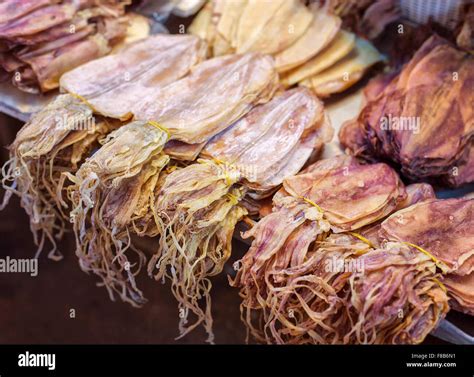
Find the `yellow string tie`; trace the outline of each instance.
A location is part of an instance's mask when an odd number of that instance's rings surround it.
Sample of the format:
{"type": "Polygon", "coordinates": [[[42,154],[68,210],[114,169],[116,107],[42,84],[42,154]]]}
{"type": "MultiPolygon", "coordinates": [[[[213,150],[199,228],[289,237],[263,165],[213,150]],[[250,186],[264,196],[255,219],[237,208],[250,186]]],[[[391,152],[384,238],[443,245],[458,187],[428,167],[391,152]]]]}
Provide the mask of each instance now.
{"type": "Polygon", "coordinates": [[[212,158],[211,160],[205,159],[198,160],[199,163],[206,163],[213,162],[218,166],[224,166],[223,170],[223,174],[222,174],[227,186],[232,186],[234,182],[232,178],[230,176],[227,170],[227,166],[231,166],[229,164],[224,161],[217,158],[212,158]]]}
{"type": "Polygon", "coordinates": [[[226,171],[223,173],[223,177],[225,181],[227,186],[232,186],[233,182],[231,178],[227,172],[226,171]]]}
{"type": "Polygon", "coordinates": [[[204,158],[198,159],[198,162],[203,164],[213,162],[217,165],[224,165],[228,164],[224,161],[217,158],[210,157],[212,158],[208,159],[210,158],[204,158]]]}
{"type": "Polygon", "coordinates": [[[324,212],[321,207],[311,200],[307,198],[303,197],[299,197],[308,203],[316,208],[317,208],[317,209],[320,213],[324,213],[324,212]]]}
{"type": "Polygon", "coordinates": [[[433,279],[440,287],[445,293],[447,293],[447,289],[445,285],[438,279],[437,278],[433,278],[433,279]]]}
{"type": "Polygon", "coordinates": [[[227,193],[225,196],[230,200],[233,205],[237,205],[239,201],[239,198],[235,195],[231,193],[227,193]]]}
{"type": "Polygon", "coordinates": [[[212,162],[216,165],[220,166],[221,165],[226,165],[228,164],[224,161],[216,158],[212,158],[211,156],[211,159],[205,158],[198,159],[198,162],[202,164],[210,163],[212,162]]]}
{"type": "Polygon", "coordinates": [[[225,165],[228,164],[224,161],[220,159],[216,158],[212,158],[213,161],[218,165],[225,165]]]}
{"type": "Polygon", "coordinates": [[[170,174],[171,173],[177,169],[179,167],[176,165],[172,165],[174,166],[170,166],[166,168],[166,173],[170,174]]]}
{"type": "Polygon", "coordinates": [[[424,249],[419,246],[409,242],[401,242],[404,244],[412,247],[415,248],[421,252],[429,257],[436,265],[437,266],[443,271],[448,269],[446,265],[430,253],[424,249]]]}
{"type": "Polygon", "coordinates": [[[162,131],[166,133],[167,135],[167,141],[171,138],[171,134],[169,130],[170,129],[168,129],[159,123],[155,121],[148,121],[147,124],[149,124],[162,131]]]}
{"type": "Polygon", "coordinates": [[[75,98],[79,100],[89,107],[91,110],[95,112],[94,106],[84,97],[78,94],[70,92],[69,94],[73,96],[75,98]]]}
{"type": "Polygon", "coordinates": [[[375,249],[375,247],[370,240],[369,240],[358,233],[354,232],[347,232],[351,235],[357,238],[365,243],[370,246],[370,247],[375,249]]]}

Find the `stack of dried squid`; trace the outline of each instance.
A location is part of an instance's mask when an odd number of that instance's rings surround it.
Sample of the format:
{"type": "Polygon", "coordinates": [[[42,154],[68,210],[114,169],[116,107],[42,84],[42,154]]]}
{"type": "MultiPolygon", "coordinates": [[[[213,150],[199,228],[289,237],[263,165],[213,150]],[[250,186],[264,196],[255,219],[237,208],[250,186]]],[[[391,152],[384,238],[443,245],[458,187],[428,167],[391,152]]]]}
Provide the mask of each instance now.
{"type": "MultiPolygon", "coordinates": [[[[273,199],[274,210],[245,235],[256,237],[233,283],[241,289],[243,319],[258,341],[273,343],[420,343],[448,311],[448,294],[455,309],[473,313],[472,199],[437,201],[429,184],[403,185],[395,172],[385,164],[366,165],[349,156],[320,161],[294,177],[304,165],[316,159],[324,144],[330,141],[333,133],[318,97],[341,91],[360,78],[366,68],[381,58],[367,42],[339,29],[340,20],[320,10],[309,10],[298,1],[251,1],[211,2],[200,14],[192,29],[206,38],[215,57],[204,62],[207,46],[196,36],[155,36],[134,44],[115,55],[93,61],[64,74],[59,83],[65,92],[23,127],[10,149],[11,159],[3,168],[3,185],[7,191],[3,207],[13,193],[20,196],[40,251],[47,239],[54,245],[50,257],[60,258],[54,243],[71,221],[76,239],[76,251],[82,270],[96,274],[113,299],[116,295],[135,306],[146,301],[134,278],[146,263],[149,275],[158,280],[169,279],[180,310],[180,336],[203,324],[212,343],[211,277],[221,272],[231,253],[231,240],[237,223],[254,210],[255,200],[269,197],[284,183],[273,199]],[[134,245],[132,235],[156,237],[156,248],[150,259],[134,245]],[[286,87],[300,82],[301,87],[286,91],[279,90],[278,70],[286,87]],[[277,39],[268,36],[293,25],[294,29],[277,39]],[[320,30],[322,34],[315,44],[311,37],[320,30]]],[[[380,103],[379,112],[401,108],[419,113],[420,98],[437,85],[455,105],[450,144],[459,147],[454,156],[442,156],[461,165],[461,182],[469,181],[472,113],[467,88],[472,57],[459,55],[449,63],[458,68],[461,83],[449,85],[444,67],[429,62],[432,44],[448,56],[453,52],[436,40],[391,83],[370,88],[367,104],[380,103]],[[420,78],[415,72],[432,65],[441,72],[437,82],[420,78]]],[[[343,142],[365,146],[353,152],[370,159],[364,131],[377,148],[388,149],[364,127],[355,122],[342,131],[343,142]]],[[[400,144],[387,142],[394,151],[408,138],[400,137],[400,144]]],[[[433,158],[433,170],[439,171],[440,158],[433,158]]]]}
{"type": "Polygon", "coordinates": [[[373,161],[378,160],[389,161],[400,168],[402,174],[411,180],[420,181],[426,180],[455,187],[474,181],[474,93],[472,89],[474,80],[474,57],[469,53],[458,50],[448,42],[436,35],[427,40],[401,72],[392,79],[380,80],[370,92],[365,105],[357,118],[345,124],[339,135],[341,143],[351,154],[373,161]]]}
{"type": "Polygon", "coordinates": [[[418,245],[424,249],[429,250],[431,254],[445,265],[447,274],[443,278],[443,282],[447,288],[451,298],[450,307],[474,316],[474,199],[461,198],[459,199],[435,200],[417,204],[399,212],[384,222],[381,227],[380,236],[389,240],[398,241],[402,240],[418,245]]]}
{"type": "Polygon", "coordinates": [[[213,0],[206,5],[189,28],[190,32],[206,40],[210,47],[210,53],[215,56],[233,53],[244,53],[254,51],[274,55],[276,67],[281,76],[281,81],[286,87],[299,83],[310,88],[321,98],[343,91],[361,79],[366,70],[383,58],[370,43],[349,32],[340,29],[341,21],[339,17],[316,7],[307,7],[299,0],[237,0],[233,1],[213,0]]]}
{"type": "Polygon", "coordinates": [[[221,272],[231,253],[230,245],[236,223],[248,213],[245,198],[263,198],[273,193],[286,177],[296,174],[308,160],[317,157],[324,144],[332,140],[332,130],[324,113],[322,103],[307,89],[299,88],[278,94],[268,103],[256,107],[226,130],[212,139],[203,150],[199,163],[174,171],[167,176],[156,198],[155,207],[155,219],[161,235],[159,247],[149,264],[149,272],[157,279],[170,278],[173,291],[184,313],[180,324],[181,336],[203,323],[209,335],[208,341],[212,341],[212,322],[210,301],[211,277],[221,272]],[[190,311],[198,318],[191,326],[185,326],[190,311]]]}
{"type": "Polygon", "coordinates": [[[65,229],[65,220],[70,219],[76,236],[78,257],[83,270],[97,274],[113,299],[115,292],[124,300],[137,306],[145,301],[134,279],[147,258],[132,244],[130,234],[160,236],[158,248],[149,265],[149,273],[157,278],[171,277],[174,293],[186,314],[181,324],[182,335],[203,322],[212,342],[212,319],[210,314],[209,277],[220,272],[229,256],[231,239],[235,225],[247,212],[249,202],[272,194],[284,178],[296,174],[308,160],[314,159],[332,135],[322,104],[311,92],[302,88],[276,94],[278,77],[272,56],[254,53],[221,56],[200,63],[206,46],[195,36],[156,36],[135,44],[115,55],[91,62],[64,75],[60,86],[67,92],[38,114],[21,130],[11,149],[11,159],[4,168],[4,185],[7,190],[6,202],[13,192],[21,197],[22,204],[30,215],[32,230],[40,233],[40,248],[47,237],[52,241],[65,229]],[[102,127],[80,130],[74,128],[89,121],[102,127]],[[196,324],[185,326],[189,310],[197,316],[196,324]],[[202,159],[187,167],[199,154],[202,159]],[[137,254],[125,253],[130,249],[137,254]]]}
{"type": "Polygon", "coordinates": [[[377,343],[420,343],[449,311],[447,290],[442,280],[453,287],[449,293],[467,312],[469,308],[469,287],[461,285],[456,287],[456,278],[472,270],[472,249],[471,244],[474,201],[467,199],[435,200],[432,188],[425,183],[404,187],[395,172],[385,164],[364,165],[349,156],[319,161],[301,174],[287,179],[273,200],[273,212],[265,217],[243,236],[254,238],[251,248],[240,262],[241,266],[233,284],[240,288],[242,317],[252,335],[260,342],[294,344],[312,343],[321,344],[377,343]]]}
{"type": "Polygon", "coordinates": [[[272,57],[253,53],[214,58],[197,66],[189,76],[162,89],[160,98],[145,104],[134,115],[146,113],[150,122],[133,122],[112,133],[101,148],[83,164],[74,177],[70,177],[74,184],[67,189],[75,207],[72,213],[78,250],[83,266],[101,276],[110,293],[117,292],[123,299],[133,303],[143,303],[143,295],[133,280],[145,259],[140,252],[137,260],[130,259],[124,252],[132,247],[130,234],[160,236],[158,250],[149,263],[149,273],[157,279],[170,277],[173,291],[183,312],[180,328],[182,336],[203,322],[212,342],[212,320],[210,312],[209,277],[219,273],[230,255],[230,244],[235,225],[248,211],[240,204],[246,194],[258,198],[271,194],[284,178],[294,174],[332,138],[332,130],[323,111],[322,103],[306,89],[298,89],[282,93],[266,104],[251,108],[256,104],[268,101],[273,96],[277,82],[272,57]],[[197,163],[184,167],[176,158],[187,154],[192,161],[199,152],[202,158],[197,163]],[[190,311],[198,317],[192,326],[185,326],[190,311]],[[162,149],[169,136],[173,144],[162,149]],[[129,268],[134,262],[138,264],[132,273],[129,268]]]}
{"type": "Polygon", "coordinates": [[[12,83],[21,90],[32,93],[45,92],[59,87],[59,79],[62,74],[80,65],[109,53],[113,47],[125,37],[128,25],[128,18],[125,14],[125,6],[132,2],[128,0],[27,0],[23,1],[7,0],[0,3],[0,75],[7,79],[11,78],[12,83]]]}
{"type": "Polygon", "coordinates": [[[49,256],[56,258],[61,258],[56,249],[56,239],[60,238],[70,218],[67,203],[61,199],[62,195],[60,188],[65,177],[63,173],[75,173],[83,161],[96,149],[100,146],[100,140],[113,130],[123,125],[120,121],[129,118],[141,95],[145,94],[151,98],[158,95],[162,87],[188,74],[192,67],[205,58],[204,46],[198,38],[191,36],[169,36],[164,35],[151,37],[133,44],[116,54],[93,61],[65,74],[61,80],[61,88],[68,93],[61,95],[31,119],[19,132],[10,148],[10,159],[2,169],[2,182],[6,192],[2,208],[7,204],[12,194],[20,196],[22,206],[30,217],[30,225],[40,252],[48,239],[53,246],[49,256]]]}
{"type": "Polygon", "coordinates": [[[228,127],[257,104],[267,102],[276,91],[277,77],[271,56],[256,54],[232,55],[211,59],[198,64],[189,75],[156,91],[136,104],[132,110],[135,120],[108,135],[101,148],[82,164],[75,176],[69,175],[72,185],[67,188],[69,198],[73,204],[71,215],[77,242],[77,252],[83,269],[94,272],[100,276],[112,296],[115,291],[123,299],[133,304],[144,302],[143,295],[135,284],[134,278],[145,258],[139,251],[137,260],[128,260],[125,252],[130,246],[129,232],[132,218],[145,215],[155,207],[146,194],[155,195],[155,186],[161,184],[160,173],[166,167],[177,166],[176,160],[193,161],[209,139],[228,127]]]}

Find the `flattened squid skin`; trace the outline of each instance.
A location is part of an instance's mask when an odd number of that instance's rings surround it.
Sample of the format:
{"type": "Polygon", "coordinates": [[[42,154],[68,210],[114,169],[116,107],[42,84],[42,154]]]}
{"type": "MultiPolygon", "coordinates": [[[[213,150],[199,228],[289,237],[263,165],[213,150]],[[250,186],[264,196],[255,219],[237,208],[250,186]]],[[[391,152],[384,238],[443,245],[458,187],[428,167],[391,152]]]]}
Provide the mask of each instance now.
{"type": "MultiPolygon", "coordinates": [[[[243,236],[254,238],[249,250],[240,261],[241,267],[231,284],[239,288],[242,299],[241,316],[250,333],[258,342],[285,344],[377,344],[421,343],[449,310],[447,293],[440,282],[439,263],[429,255],[397,238],[383,236],[384,225],[399,218],[399,214],[412,208],[414,213],[420,212],[420,208],[430,206],[435,202],[433,189],[428,184],[416,184],[405,188],[394,171],[384,164],[362,165],[354,158],[342,156],[317,162],[298,175],[287,179],[283,187],[274,197],[273,210],[243,236]],[[355,200],[354,205],[345,205],[352,202],[347,195],[355,200]],[[345,172],[345,181],[338,180],[345,172]]],[[[417,234],[412,223],[405,226],[403,221],[396,229],[409,233],[417,234]]],[[[447,210],[440,212],[445,221],[449,221],[450,201],[442,201],[447,210]]],[[[423,240],[428,241],[422,225],[418,239],[407,239],[423,245],[423,240]]],[[[460,216],[465,218],[470,210],[466,203],[461,203],[460,216]]],[[[463,235],[454,233],[449,242],[463,240],[463,235]]]]}
{"type": "Polygon", "coordinates": [[[466,275],[474,271],[474,232],[474,199],[460,198],[441,200],[433,199],[419,203],[397,212],[384,221],[381,226],[380,235],[385,239],[392,241],[410,242],[428,250],[436,258],[445,264],[448,271],[460,275],[466,275]]]}
{"type": "MultiPolygon", "coordinates": [[[[160,88],[187,75],[193,66],[204,58],[201,40],[192,36],[154,36],[133,44],[114,55],[92,61],[73,70],[62,76],[62,89],[68,92],[59,96],[43,109],[37,113],[20,130],[10,148],[10,159],[3,169],[3,186],[7,191],[2,208],[5,206],[13,193],[20,196],[22,205],[31,219],[30,225],[40,252],[48,239],[53,246],[50,256],[54,258],[60,257],[56,250],[56,239],[61,238],[69,218],[68,203],[62,189],[66,182],[64,174],[75,174],[80,164],[99,146],[99,140],[122,125],[117,119],[130,112],[130,95],[132,87],[143,95],[145,88],[159,92],[160,88]],[[134,81],[128,81],[123,79],[127,69],[134,81]],[[115,118],[105,118],[104,115],[110,115],[115,118]],[[153,54],[146,51],[152,47],[153,54]],[[174,70],[170,71],[169,65],[173,65],[174,70]],[[115,112],[109,113],[111,106],[115,112]]],[[[143,144],[147,139],[145,134],[142,140],[143,144]]],[[[115,150],[111,153],[119,153],[115,150]]]]}
{"type": "Polygon", "coordinates": [[[158,233],[161,235],[159,248],[149,263],[149,274],[158,280],[170,278],[174,295],[185,314],[180,323],[180,336],[184,335],[202,323],[209,335],[208,342],[213,340],[210,291],[211,287],[210,277],[220,273],[231,252],[230,244],[235,225],[247,212],[242,203],[247,192],[254,190],[263,196],[280,185],[285,177],[300,170],[314,150],[319,150],[332,136],[332,129],[326,119],[322,103],[307,88],[297,88],[277,95],[267,103],[256,106],[227,129],[212,138],[205,147],[198,162],[172,172],[166,178],[158,194],[155,208],[158,233]],[[191,324],[186,324],[189,312],[197,319],[191,324]]]}
{"type": "Polygon", "coordinates": [[[450,304],[453,309],[463,312],[470,315],[474,315],[474,274],[473,272],[468,275],[462,276],[454,274],[450,274],[444,277],[443,282],[447,288],[449,296],[451,297],[450,304]]]}
{"type": "Polygon", "coordinates": [[[472,151],[474,147],[474,92],[472,88],[474,81],[474,57],[470,54],[458,50],[439,37],[430,37],[419,50],[398,76],[391,79],[378,94],[367,98],[367,102],[356,120],[347,123],[341,130],[339,135],[341,143],[351,154],[365,158],[371,161],[380,160],[389,161],[400,168],[401,173],[413,181],[432,181],[439,184],[457,187],[474,181],[474,160],[472,151]]]}

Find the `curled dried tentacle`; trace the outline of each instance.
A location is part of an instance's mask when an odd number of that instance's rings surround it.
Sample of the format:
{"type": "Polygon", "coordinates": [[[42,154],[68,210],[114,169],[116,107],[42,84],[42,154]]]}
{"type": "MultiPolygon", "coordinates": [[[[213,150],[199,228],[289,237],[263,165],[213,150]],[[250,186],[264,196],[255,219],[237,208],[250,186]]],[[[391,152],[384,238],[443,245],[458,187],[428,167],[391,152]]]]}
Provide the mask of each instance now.
{"type": "Polygon", "coordinates": [[[268,267],[265,271],[265,281],[271,283],[260,288],[260,293],[247,287],[242,305],[243,318],[251,332],[258,340],[269,343],[294,344],[413,343],[420,343],[445,315],[449,309],[445,290],[440,286],[434,262],[424,255],[401,244],[392,244],[382,249],[372,249],[348,236],[343,234],[332,236],[311,251],[306,262],[296,268],[290,268],[277,274],[268,267]],[[254,297],[261,295],[256,305],[254,297]],[[352,270],[347,266],[358,266],[352,270]],[[344,262],[341,268],[337,262],[344,262]]]}
{"type": "Polygon", "coordinates": [[[136,284],[135,278],[146,261],[145,254],[131,245],[130,232],[132,218],[142,209],[137,206],[147,202],[140,201],[143,187],[149,184],[152,192],[161,171],[169,163],[169,156],[160,153],[167,139],[166,132],[145,122],[133,122],[109,134],[104,141],[104,145],[89,159],[81,167],[75,176],[69,175],[72,184],[67,188],[69,197],[73,205],[71,219],[76,239],[76,252],[82,269],[87,272],[92,272],[101,278],[101,284],[107,288],[112,299],[116,292],[121,299],[134,305],[140,305],[146,301],[136,284]],[[131,256],[129,250],[135,252],[131,256]]]}
{"type": "Polygon", "coordinates": [[[179,328],[181,337],[203,323],[208,335],[208,342],[213,342],[210,292],[212,285],[209,278],[221,272],[230,255],[232,234],[236,223],[248,212],[238,204],[244,193],[242,188],[231,187],[238,179],[238,173],[225,172],[219,164],[209,161],[204,161],[200,164],[195,164],[174,172],[167,176],[156,204],[156,211],[159,216],[155,217],[157,227],[161,235],[159,249],[149,262],[148,271],[156,280],[165,279],[171,280],[173,293],[177,300],[181,314],[179,328]],[[197,318],[193,324],[188,325],[188,316],[191,311],[197,318]]]}
{"type": "MultiPolygon", "coordinates": [[[[241,316],[250,333],[260,342],[287,344],[420,343],[449,310],[445,289],[439,281],[437,261],[418,246],[404,242],[388,243],[372,233],[384,229],[382,219],[401,207],[417,202],[424,207],[432,201],[430,188],[418,185],[410,187],[408,194],[397,175],[386,164],[362,165],[355,159],[343,157],[321,161],[309,167],[300,175],[286,179],[283,188],[275,195],[273,211],[242,236],[254,238],[251,248],[240,262],[241,267],[231,284],[239,288],[242,299],[241,316]]],[[[401,210],[388,219],[396,219],[401,210]]],[[[401,227],[398,232],[409,229],[401,227]]]]}
{"type": "Polygon", "coordinates": [[[20,203],[30,217],[30,227],[33,234],[35,243],[38,247],[37,257],[48,239],[52,246],[49,257],[57,260],[62,256],[57,252],[56,239],[60,238],[65,231],[67,218],[61,209],[61,205],[56,190],[62,172],[75,172],[77,162],[83,159],[100,136],[109,129],[109,125],[101,121],[96,122],[89,107],[75,97],[66,94],[60,96],[38,113],[19,131],[15,140],[10,147],[10,158],[2,168],[2,185],[6,192],[0,209],[4,208],[13,194],[20,197],[20,203]],[[73,143],[83,145],[82,151],[74,150],[73,143]]]}

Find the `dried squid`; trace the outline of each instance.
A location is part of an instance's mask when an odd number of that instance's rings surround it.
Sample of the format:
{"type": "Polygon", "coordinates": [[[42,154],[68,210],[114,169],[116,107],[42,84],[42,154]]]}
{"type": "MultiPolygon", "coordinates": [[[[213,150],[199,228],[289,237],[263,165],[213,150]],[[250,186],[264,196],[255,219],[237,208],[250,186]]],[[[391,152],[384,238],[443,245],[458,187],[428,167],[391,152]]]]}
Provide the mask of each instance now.
{"type": "Polygon", "coordinates": [[[344,90],[356,83],[371,66],[384,58],[368,41],[358,38],[355,44],[355,34],[341,30],[341,19],[336,14],[314,4],[307,7],[302,0],[235,0],[229,1],[213,0],[206,5],[189,28],[189,32],[199,36],[207,41],[210,47],[210,53],[215,56],[252,51],[257,51],[273,55],[277,71],[281,74],[281,82],[286,86],[297,84],[309,87],[321,98],[344,90]]]}
{"type": "Polygon", "coordinates": [[[161,232],[160,247],[149,263],[149,272],[157,279],[170,278],[173,292],[183,313],[180,323],[180,331],[183,336],[203,322],[209,336],[208,341],[213,341],[210,296],[211,283],[209,278],[221,272],[231,253],[230,247],[235,225],[248,211],[241,203],[245,195],[268,196],[287,177],[297,173],[311,156],[321,150],[322,146],[332,138],[332,130],[324,113],[322,104],[309,90],[300,88],[279,94],[267,104],[255,107],[244,117],[209,142],[201,153],[202,159],[198,163],[173,172],[166,177],[156,201],[157,225],[161,232]],[[193,324],[186,326],[190,311],[198,318],[193,324]]]}
{"type": "Polygon", "coordinates": [[[162,87],[175,81],[187,75],[193,66],[205,59],[205,45],[199,38],[188,35],[156,35],[131,44],[116,54],[92,61],[77,68],[65,74],[61,77],[60,83],[62,90],[82,96],[93,107],[95,112],[110,117],[123,120],[132,118],[139,103],[145,98],[153,99],[158,96],[162,87]]]}
{"type": "Polygon", "coordinates": [[[266,216],[243,236],[254,237],[252,246],[240,262],[240,268],[232,284],[240,288],[242,317],[252,335],[260,342],[293,344],[312,343],[322,344],[373,343],[420,343],[449,309],[446,292],[439,280],[439,270],[436,262],[428,255],[405,243],[382,240],[379,235],[380,221],[401,207],[418,201],[429,202],[434,194],[429,186],[421,185],[405,188],[394,171],[385,164],[363,165],[351,157],[342,156],[317,162],[298,175],[285,180],[283,187],[273,198],[273,212],[266,216]]]}
{"type": "Polygon", "coordinates": [[[473,305],[474,289],[473,283],[474,269],[474,199],[461,199],[431,200],[412,206],[393,215],[382,224],[380,232],[380,237],[395,241],[409,242],[429,251],[439,267],[445,274],[443,281],[451,298],[450,304],[453,308],[474,315],[473,305]]]}
{"type": "Polygon", "coordinates": [[[7,191],[1,208],[4,208],[13,192],[21,197],[21,204],[31,219],[30,225],[40,252],[47,238],[53,246],[50,256],[57,258],[55,237],[60,237],[65,228],[65,221],[69,221],[69,216],[64,207],[68,204],[60,200],[61,173],[74,173],[82,162],[99,144],[100,139],[119,126],[120,122],[98,115],[106,115],[116,118],[122,118],[135,103],[130,97],[136,90],[140,93],[153,90],[158,93],[160,87],[170,83],[186,75],[194,64],[203,59],[204,55],[201,43],[198,38],[191,36],[155,36],[133,44],[116,54],[88,63],[64,75],[61,80],[64,90],[70,93],[61,95],[31,119],[20,131],[10,148],[10,159],[3,168],[3,186],[7,191]]]}
{"type": "Polygon", "coordinates": [[[373,161],[378,160],[391,161],[395,166],[400,167],[401,173],[411,180],[430,180],[437,183],[456,187],[474,181],[474,121],[473,114],[474,93],[472,89],[474,77],[474,58],[471,54],[458,50],[440,37],[434,36],[427,40],[401,72],[385,84],[379,94],[368,99],[358,118],[345,124],[339,134],[341,143],[351,154],[373,161]]]}
{"type": "Polygon", "coordinates": [[[113,47],[124,40],[130,19],[124,9],[131,1],[115,1],[97,0],[92,2],[84,1],[64,1],[50,0],[30,1],[5,0],[0,3],[0,44],[2,48],[0,55],[0,71],[6,71],[11,78],[11,83],[21,90],[33,93],[46,92],[59,87],[59,79],[62,74],[82,64],[110,53],[113,47]]]}
{"type": "Polygon", "coordinates": [[[384,166],[397,176],[386,164],[362,165],[350,157],[341,156],[333,159],[323,160],[309,167],[302,174],[286,179],[283,188],[275,195],[273,212],[266,216],[243,236],[254,236],[251,248],[240,262],[241,266],[233,284],[241,288],[242,304],[242,318],[255,338],[260,342],[293,344],[314,343],[320,344],[385,343],[420,343],[448,312],[450,306],[472,314],[472,228],[474,200],[470,199],[436,199],[432,188],[425,183],[400,187],[396,201],[386,201],[387,211],[376,211],[380,195],[395,185],[381,178],[391,174],[377,174],[378,166],[384,166]],[[346,214],[352,221],[345,220],[341,228],[340,216],[334,217],[335,209],[339,215],[346,214]],[[346,171],[346,180],[341,184],[338,180],[338,175],[346,171]],[[360,168],[374,170],[368,175],[358,173],[360,168]],[[364,213],[364,222],[359,220],[364,213]],[[377,216],[367,216],[369,212],[377,216]]]}
{"type": "Polygon", "coordinates": [[[326,97],[332,94],[341,92],[347,89],[359,81],[367,70],[375,64],[383,60],[383,57],[371,43],[361,38],[356,38],[355,47],[350,53],[330,67],[309,77],[301,82],[301,85],[309,87],[321,98],[326,97]]]}
{"type": "MultiPolygon", "coordinates": [[[[251,328],[258,340],[270,343],[293,344],[381,344],[420,343],[445,315],[449,309],[447,295],[439,281],[439,275],[435,273],[436,265],[429,257],[402,244],[387,244],[381,249],[372,249],[364,243],[342,233],[331,235],[313,249],[308,250],[307,260],[299,266],[291,266],[283,270],[278,267],[268,273],[268,297],[255,297],[266,303],[259,319],[261,323],[251,328]]],[[[245,320],[250,321],[253,313],[247,312],[245,320]]],[[[297,245],[296,238],[289,246],[297,245]]]]}
{"type": "Polygon", "coordinates": [[[57,259],[61,257],[56,251],[56,245],[55,236],[60,237],[64,231],[68,216],[62,212],[56,191],[62,171],[76,169],[78,164],[95,144],[100,136],[111,130],[112,124],[106,120],[96,122],[90,108],[79,100],[69,95],[62,95],[33,117],[18,133],[14,142],[10,147],[10,159],[3,167],[2,172],[3,178],[2,182],[6,192],[1,209],[5,207],[13,193],[20,196],[22,206],[30,217],[30,225],[39,254],[48,239],[54,247],[49,254],[50,258],[57,259]]]}
{"type": "MultiPolygon", "coordinates": [[[[150,203],[144,197],[138,199],[141,185],[146,185],[151,199],[159,182],[160,173],[167,165],[176,149],[180,157],[197,154],[209,139],[230,125],[257,104],[267,102],[276,90],[277,76],[271,57],[257,53],[220,57],[205,61],[196,66],[188,76],[164,87],[142,100],[132,111],[136,120],[109,134],[98,151],[83,163],[75,175],[69,177],[73,184],[68,188],[68,195],[73,204],[74,230],[77,241],[77,254],[83,269],[98,274],[112,297],[116,293],[124,300],[134,304],[142,303],[144,298],[134,279],[144,261],[144,254],[137,251],[136,258],[129,260],[125,252],[131,247],[128,226],[140,223],[140,219],[134,217],[140,212],[145,217],[146,208],[136,207],[150,203]],[[176,144],[166,149],[167,142],[176,144]],[[153,169],[153,174],[148,175],[148,169],[153,169]]],[[[146,233],[154,233],[151,227],[146,233]]]]}
{"type": "Polygon", "coordinates": [[[470,273],[469,275],[460,276],[455,274],[450,274],[446,276],[443,280],[444,285],[447,287],[450,298],[450,306],[454,309],[463,312],[467,314],[474,315],[474,273],[470,273]]]}

